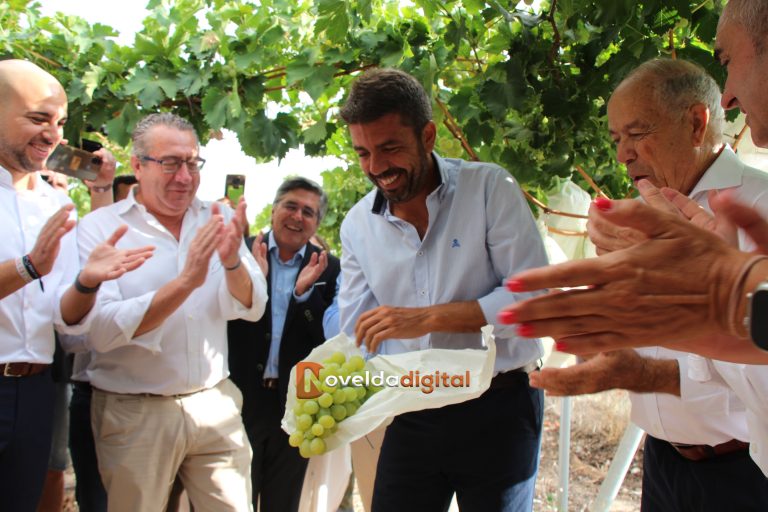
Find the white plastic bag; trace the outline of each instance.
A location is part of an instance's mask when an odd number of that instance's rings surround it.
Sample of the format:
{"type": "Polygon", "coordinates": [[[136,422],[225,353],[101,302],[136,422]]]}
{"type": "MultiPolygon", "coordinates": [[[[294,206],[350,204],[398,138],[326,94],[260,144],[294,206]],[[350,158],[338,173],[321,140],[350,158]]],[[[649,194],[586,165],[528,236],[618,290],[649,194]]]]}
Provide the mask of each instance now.
{"type": "MultiPolygon", "coordinates": [[[[327,452],[356,440],[378,428],[388,425],[396,415],[408,412],[441,407],[476,398],[488,389],[493,375],[496,351],[491,324],[481,330],[486,349],[430,349],[393,355],[381,355],[371,358],[365,366],[374,368],[373,375],[383,374],[396,377],[411,376],[411,381],[415,384],[417,371],[422,385],[410,387],[386,387],[372,396],[352,415],[339,422],[337,431],[324,439],[327,452]],[[449,376],[447,381],[457,383],[461,376],[463,385],[459,387],[443,385],[443,375],[449,376]],[[423,376],[433,376],[431,392],[424,392],[430,388],[424,384],[423,376]],[[435,385],[434,378],[435,372],[439,372],[440,385],[435,385]]],[[[339,350],[348,357],[362,353],[345,334],[341,333],[313,350],[304,361],[320,363],[339,350]]],[[[289,434],[297,430],[293,406],[297,403],[296,384],[296,366],[291,371],[285,413],[282,423],[283,430],[289,434]]]]}

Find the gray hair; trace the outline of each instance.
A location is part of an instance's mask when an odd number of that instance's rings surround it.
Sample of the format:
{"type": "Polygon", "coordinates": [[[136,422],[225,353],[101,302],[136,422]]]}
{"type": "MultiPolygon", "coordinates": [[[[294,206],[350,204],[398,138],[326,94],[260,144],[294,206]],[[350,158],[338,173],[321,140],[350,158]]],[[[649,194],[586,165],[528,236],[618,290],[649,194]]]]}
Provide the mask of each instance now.
{"type": "Polygon", "coordinates": [[[424,88],[418,80],[409,74],[396,69],[386,68],[375,68],[366,72],[353,83],[348,97],[340,112],[342,119],[348,124],[363,124],[375,121],[387,114],[396,113],[400,114],[401,120],[405,125],[413,127],[416,133],[420,134],[423,129],[432,118],[432,105],[429,96],[424,88]]]}
{"type": "Polygon", "coordinates": [[[148,144],[147,135],[150,130],[157,126],[165,126],[183,131],[189,131],[193,133],[199,146],[199,140],[193,125],[187,120],[172,113],[164,112],[150,114],[139,121],[135,127],[132,134],[132,149],[131,154],[134,156],[146,156],[148,151],[148,144]]]}
{"type": "Polygon", "coordinates": [[[709,109],[710,117],[707,133],[707,139],[714,145],[722,143],[725,120],[725,113],[720,103],[721,95],[719,87],[715,81],[702,67],[689,61],[674,59],[659,58],[645,62],[630,72],[620,85],[633,81],[637,81],[650,88],[654,103],[663,111],[667,111],[672,116],[682,118],[691,106],[697,104],[703,104],[709,109]]]}
{"type": "Polygon", "coordinates": [[[285,180],[280,186],[277,191],[273,202],[273,206],[277,205],[287,193],[297,189],[304,190],[317,194],[320,198],[318,216],[318,223],[322,220],[327,211],[328,203],[328,199],[326,194],[322,188],[315,182],[306,178],[300,177],[293,177],[285,180]]]}
{"type": "Polygon", "coordinates": [[[751,38],[758,54],[762,53],[765,49],[768,36],[768,0],[729,0],[724,9],[718,23],[718,29],[725,24],[734,22],[744,27],[751,38]]]}

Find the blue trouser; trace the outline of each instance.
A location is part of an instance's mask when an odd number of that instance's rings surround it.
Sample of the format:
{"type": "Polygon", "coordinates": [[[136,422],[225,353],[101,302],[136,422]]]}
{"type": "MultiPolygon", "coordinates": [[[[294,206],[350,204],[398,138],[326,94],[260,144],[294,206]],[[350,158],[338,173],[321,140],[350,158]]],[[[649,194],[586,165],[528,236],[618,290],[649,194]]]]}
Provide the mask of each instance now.
{"type": "Polygon", "coordinates": [[[49,369],[39,374],[25,377],[8,377],[0,376],[0,509],[16,512],[34,512],[37,508],[47,471],[51,445],[54,395],[54,388],[49,369]]]}
{"type": "Polygon", "coordinates": [[[99,473],[91,422],[91,399],[92,391],[89,383],[75,382],[73,386],[73,392],[70,404],[70,432],[69,443],[71,456],[76,477],[76,498],[80,512],[107,512],[107,496],[99,473]]]}
{"type": "Polygon", "coordinates": [[[441,408],[404,414],[396,418],[386,431],[377,468],[372,508],[374,512],[434,512],[447,510],[455,491],[461,512],[507,512],[530,511],[532,507],[539,452],[543,411],[543,392],[529,387],[527,374],[519,372],[502,387],[490,389],[477,399],[441,408]]]}
{"type": "Polygon", "coordinates": [[[750,457],[748,450],[742,450],[700,461],[692,461],[683,457],[668,442],[646,435],[643,462],[643,476],[641,510],[651,512],[680,512],[763,511],[768,510],[768,480],[750,457]]]}

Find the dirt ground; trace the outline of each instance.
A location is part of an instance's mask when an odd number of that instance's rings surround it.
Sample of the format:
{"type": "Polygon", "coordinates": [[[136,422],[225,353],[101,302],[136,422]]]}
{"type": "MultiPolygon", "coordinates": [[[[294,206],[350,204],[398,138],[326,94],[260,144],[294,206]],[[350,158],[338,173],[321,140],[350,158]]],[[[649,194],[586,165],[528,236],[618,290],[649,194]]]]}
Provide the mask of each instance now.
{"type": "MultiPolygon", "coordinates": [[[[613,391],[601,394],[574,398],[573,402],[568,512],[581,512],[589,509],[597,494],[628,421],[629,415],[629,402],[624,391],[613,391]]],[[[561,403],[561,399],[546,397],[545,403],[544,427],[540,466],[536,489],[536,495],[533,509],[537,512],[557,511],[558,467],[558,447],[561,403]]],[[[619,493],[611,508],[615,512],[633,512],[639,510],[642,475],[642,451],[640,448],[634,459],[619,493]]],[[[67,490],[65,512],[74,512],[78,510],[74,500],[74,476],[70,468],[65,483],[67,490]]],[[[364,512],[356,494],[353,498],[355,512],[364,512]]]]}
{"type": "MultiPolygon", "coordinates": [[[[612,391],[596,395],[577,397],[572,400],[571,449],[568,512],[588,511],[596,496],[629,420],[629,401],[624,391],[612,391]]],[[[534,506],[535,511],[557,511],[558,467],[558,451],[561,399],[547,397],[545,401],[545,417],[541,456],[534,506]]],[[[642,449],[638,449],[617,497],[610,510],[616,512],[631,512],[639,510],[642,478],[642,449]]]]}

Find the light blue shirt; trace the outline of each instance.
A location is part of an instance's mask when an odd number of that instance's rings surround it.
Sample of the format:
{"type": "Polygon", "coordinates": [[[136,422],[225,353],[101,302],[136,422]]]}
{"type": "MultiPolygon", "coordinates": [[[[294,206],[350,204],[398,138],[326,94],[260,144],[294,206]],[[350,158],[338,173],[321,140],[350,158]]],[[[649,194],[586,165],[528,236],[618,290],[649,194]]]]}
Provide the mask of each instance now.
{"type": "Polygon", "coordinates": [[[286,262],[281,261],[278,247],[274,238],[274,234],[270,231],[268,244],[269,260],[270,292],[272,323],[271,341],[269,354],[264,374],[264,378],[278,378],[278,369],[280,345],[288,308],[292,297],[299,303],[306,301],[314,288],[311,288],[301,296],[295,296],[294,290],[296,281],[306,249],[306,244],[286,262]]]}
{"type": "Polygon", "coordinates": [[[325,310],[323,318],[323,325],[325,338],[329,339],[336,336],[340,333],[340,325],[338,299],[339,291],[341,288],[341,279],[342,275],[340,272],[337,277],[336,288],[336,292],[332,304],[325,310]]]}
{"type": "MultiPolygon", "coordinates": [[[[505,278],[523,270],[548,265],[542,239],[522,192],[513,177],[502,168],[493,164],[441,158],[433,154],[442,182],[426,199],[430,224],[422,241],[414,226],[392,215],[386,200],[374,189],[350,210],[341,226],[342,256],[342,286],[338,297],[341,330],[353,337],[356,320],[364,312],[379,306],[422,307],[447,303],[477,300],[489,324],[494,324],[497,346],[496,372],[520,368],[543,355],[541,341],[515,337],[515,326],[499,324],[496,315],[503,307],[535,295],[531,293],[511,293],[503,285],[505,278]]],[[[481,333],[446,333],[436,332],[413,339],[387,339],[380,345],[379,353],[390,354],[433,348],[461,349],[482,347],[481,333]]]]}

